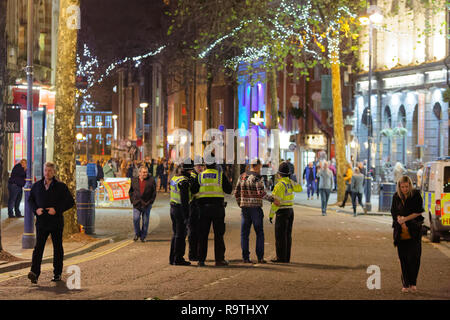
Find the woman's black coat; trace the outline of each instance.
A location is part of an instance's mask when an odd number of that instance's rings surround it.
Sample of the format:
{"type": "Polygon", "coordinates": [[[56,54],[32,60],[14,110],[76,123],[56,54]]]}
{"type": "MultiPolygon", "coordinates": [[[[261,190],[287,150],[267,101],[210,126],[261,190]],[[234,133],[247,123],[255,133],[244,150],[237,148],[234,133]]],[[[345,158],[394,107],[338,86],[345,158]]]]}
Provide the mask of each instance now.
{"type": "MultiPolygon", "coordinates": [[[[401,199],[397,193],[394,194],[391,207],[391,213],[393,220],[392,226],[394,230],[393,229],[394,246],[397,246],[401,238],[401,233],[402,229],[400,224],[396,221],[398,216],[402,216],[406,217],[414,213],[420,213],[424,212],[422,196],[418,190],[413,190],[412,196],[406,199],[404,205],[401,200],[401,199]]],[[[423,216],[419,216],[414,219],[407,221],[406,224],[407,227],[412,239],[416,240],[420,240],[422,236],[422,225],[424,220],[423,216]]]]}

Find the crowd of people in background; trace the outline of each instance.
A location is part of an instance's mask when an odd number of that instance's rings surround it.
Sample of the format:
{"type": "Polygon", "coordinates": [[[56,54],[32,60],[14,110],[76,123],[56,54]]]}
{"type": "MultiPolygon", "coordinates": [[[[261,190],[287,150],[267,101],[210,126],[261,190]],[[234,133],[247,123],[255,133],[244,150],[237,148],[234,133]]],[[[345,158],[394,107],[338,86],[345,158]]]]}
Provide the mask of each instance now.
{"type": "Polygon", "coordinates": [[[123,178],[135,178],[139,176],[139,168],[144,165],[145,165],[148,170],[148,174],[154,178],[157,185],[157,190],[159,191],[168,192],[168,184],[174,173],[174,163],[169,160],[164,160],[160,158],[156,160],[147,158],[144,160],[130,160],[114,158],[107,160],[102,159],[95,161],[92,160],[88,162],[84,161],[83,162],[77,161],[77,165],[87,166],[88,187],[92,190],[96,190],[98,183],[106,178],[122,177],[123,178]]]}

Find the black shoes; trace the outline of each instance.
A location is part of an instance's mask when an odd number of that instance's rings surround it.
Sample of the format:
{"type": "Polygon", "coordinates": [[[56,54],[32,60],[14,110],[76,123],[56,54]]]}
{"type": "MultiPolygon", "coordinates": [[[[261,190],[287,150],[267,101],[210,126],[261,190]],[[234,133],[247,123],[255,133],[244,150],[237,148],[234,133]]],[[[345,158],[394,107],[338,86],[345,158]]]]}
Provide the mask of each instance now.
{"type": "Polygon", "coordinates": [[[23,218],[25,216],[21,215],[17,215],[19,216],[15,216],[15,218],[23,218]]]}
{"type": "Polygon", "coordinates": [[[133,240],[136,242],[139,238],[138,234],[137,236],[136,234],[133,240]]]}
{"type": "Polygon", "coordinates": [[[62,281],[61,276],[62,275],[54,275],[53,279],[50,281],[55,282],[57,282],[62,281]]]}
{"type": "Polygon", "coordinates": [[[276,259],[272,259],[271,262],[276,263],[289,263],[287,261],[276,259]]]}
{"type": "Polygon", "coordinates": [[[31,283],[36,284],[38,279],[38,277],[34,272],[30,271],[28,274],[28,279],[31,280],[31,283]]]}
{"type": "Polygon", "coordinates": [[[228,261],[224,260],[222,261],[217,261],[215,262],[215,266],[227,266],[229,265],[228,261]]]}
{"type": "Polygon", "coordinates": [[[183,260],[184,261],[175,262],[174,265],[181,266],[187,266],[191,265],[191,263],[187,261],[183,260]]]}
{"type": "Polygon", "coordinates": [[[258,263],[263,264],[267,263],[267,261],[263,259],[258,259],[258,263]]]}
{"type": "Polygon", "coordinates": [[[243,262],[246,263],[251,263],[253,262],[249,259],[244,259],[243,262]]]}
{"type": "Polygon", "coordinates": [[[199,267],[204,267],[205,265],[204,261],[199,261],[198,264],[199,267]]]}

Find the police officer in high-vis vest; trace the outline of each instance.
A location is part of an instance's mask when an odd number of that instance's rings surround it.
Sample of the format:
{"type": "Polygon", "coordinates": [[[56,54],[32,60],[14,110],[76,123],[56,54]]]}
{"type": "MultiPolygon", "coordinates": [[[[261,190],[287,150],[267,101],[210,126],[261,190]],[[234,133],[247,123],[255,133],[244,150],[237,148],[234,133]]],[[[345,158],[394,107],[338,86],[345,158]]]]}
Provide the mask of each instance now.
{"type": "Polygon", "coordinates": [[[204,266],[207,255],[208,239],[211,223],[212,223],[214,231],[214,240],[215,266],[225,266],[229,264],[225,259],[225,246],[224,242],[225,224],[225,210],[224,193],[231,194],[232,190],[232,186],[226,175],[224,175],[222,168],[216,166],[215,162],[211,164],[206,164],[206,170],[199,174],[197,180],[193,182],[191,190],[193,194],[196,194],[199,211],[199,247],[198,266],[204,266]]]}
{"type": "Polygon", "coordinates": [[[172,222],[173,236],[171,241],[170,258],[170,265],[190,265],[190,263],[184,259],[186,245],[185,241],[187,232],[187,225],[189,217],[191,196],[190,191],[190,185],[189,180],[191,172],[193,168],[193,165],[191,162],[185,163],[177,168],[177,173],[170,182],[170,202],[171,208],[170,213],[172,222]]]}
{"type": "Polygon", "coordinates": [[[269,219],[270,223],[272,223],[272,219],[276,214],[275,229],[276,251],[277,258],[271,260],[272,262],[289,263],[290,261],[292,238],[292,230],[294,215],[293,207],[294,203],[294,192],[302,192],[302,187],[290,179],[290,169],[287,162],[282,162],[279,167],[278,173],[279,179],[273,191],[272,196],[280,201],[280,207],[272,203],[269,219]]]}
{"type": "MultiPolygon", "coordinates": [[[[197,198],[197,194],[192,195],[192,200],[190,204],[190,214],[188,226],[188,231],[189,253],[189,261],[198,261],[198,251],[199,245],[198,247],[199,231],[199,210],[197,198]]],[[[190,181],[191,185],[198,179],[198,175],[205,170],[204,165],[199,160],[197,164],[194,165],[194,169],[191,173],[190,181]]]]}

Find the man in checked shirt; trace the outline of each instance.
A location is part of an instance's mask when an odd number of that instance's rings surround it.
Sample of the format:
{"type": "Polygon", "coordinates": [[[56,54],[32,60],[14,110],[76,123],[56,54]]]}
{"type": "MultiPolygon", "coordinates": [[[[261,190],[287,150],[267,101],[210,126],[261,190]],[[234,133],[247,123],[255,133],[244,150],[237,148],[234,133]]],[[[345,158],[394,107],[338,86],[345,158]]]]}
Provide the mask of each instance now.
{"type": "Polygon", "coordinates": [[[242,210],[241,231],[241,242],[242,254],[244,263],[253,263],[250,259],[249,244],[249,236],[252,223],[256,233],[256,252],[258,263],[267,263],[264,259],[264,237],[263,222],[264,214],[262,209],[263,203],[263,199],[274,203],[280,206],[280,202],[265,192],[263,179],[260,173],[262,166],[259,159],[255,161],[257,162],[252,164],[250,170],[241,175],[237,183],[234,191],[234,195],[239,206],[242,210]]]}

